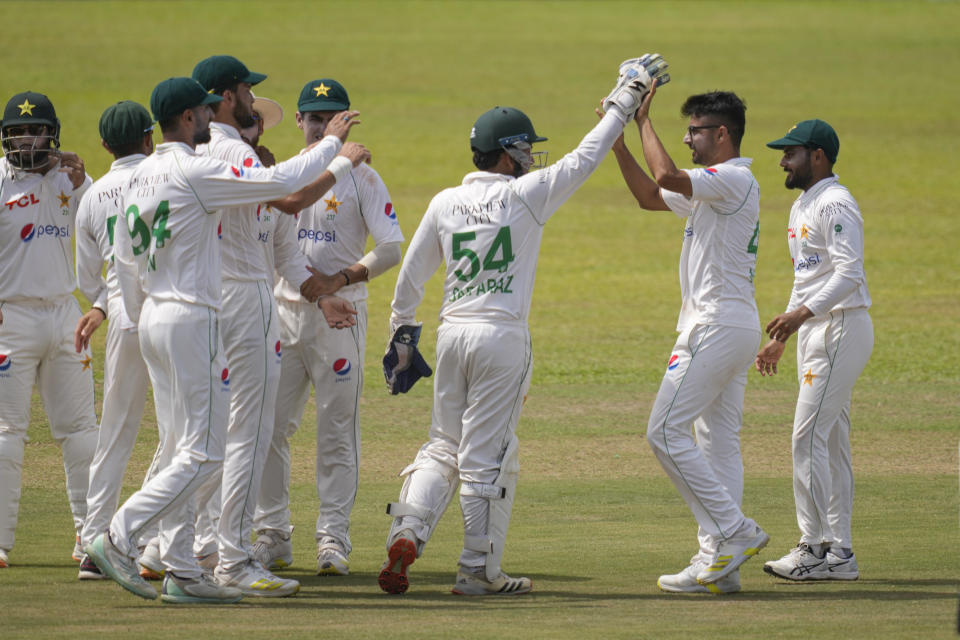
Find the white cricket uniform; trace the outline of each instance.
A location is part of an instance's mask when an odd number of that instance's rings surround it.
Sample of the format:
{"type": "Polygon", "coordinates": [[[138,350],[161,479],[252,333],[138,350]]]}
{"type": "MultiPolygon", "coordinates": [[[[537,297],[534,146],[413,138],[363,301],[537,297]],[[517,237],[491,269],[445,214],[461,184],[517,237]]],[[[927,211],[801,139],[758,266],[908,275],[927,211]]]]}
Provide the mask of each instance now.
{"type": "Polygon", "coordinates": [[[126,310],[139,324],[141,350],[150,372],[159,423],[168,425],[161,434],[163,455],[168,463],[118,510],[110,525],[111,538],[121,551],[133,557],[138,536],[155,522],[160,521],[160,552],[166,569],[184,577],[195,577],[202,573],[192,553],[194,526],[193,492],[208,478],[222,470],[231,379],[220,339],[218,315],[222,291],[220,248],[217,233],[222,208],[277,199],[306,186],[318,176],[342,146],[338,138],[328,137],[309,152],[268,169],[239,166],[196,154],[190,146],[177,142],[161,144],[133,173],[122,197],[128,234],[115,233],[115,264],[126,310]]]}
{"type": "MultiPolygon", "coordinates": [[[[227,571],[244,564],[251,558],[253,517],[266,458],[274,430],[274,418],[281,367],[281,353],[276,303],[273,293],[274,269],[286,274],[299,298],[299,286],[310,277],[309,263],[297,246],[293,219],[263,203],[223,209],[220,232],[223,291],[220,317],[221,335],[231,380],[230,410],[221,488],[213,496],[214,511],[219,513],[218,534],[220,567],[227,571]]],[[[223,160],[234,166],[261,167],[254,148],[242,140],[234,126],[211,122],[211,142],[196,149],[199,153],[223,160]]],[[[199,548],[194,548],[198,555],[206,554],[199,548]]]]}
{"type": "Polygon", "coordinates": [[[797,356],[799,391],[793,430],[794,491],[801,541],[810,544],[832,543],[838,547],[851,548],[851,520],[853,501],[853,476],[849,441],[851,396],[854,384],[865,367],[873,349],[873,326],[868,311],[871,304],[864,269],[864,241],[863,220],[856,201],[834,175],[818,182],[798,197],[791,209],[787,236],[795,274],[795,279],[787,312],[804,305],[815,315],[802,325],[798,333],[797,356]]]}
{"type": "Polygon", "coordinates": [[[400,512],[392,531],[411,528],[418,537],[420,552],[460,482],[465,539],[459,563],[468,567],[487,566],[488,575],[498,572],[518,468],[516,428],[532,374],[532,353],[528,321],[543,227],[560,206],[588,179],[623,130],[623,116],[614,106],[576,148],[553,165],[518,178],[484,171],[468,173],[460,186],[444,190],[433,198],[408,248],[397,280],[391,325],[414,324],[416,310],[423,297],[425,284],[442,263],[446,265],[437,347],[432,423],[427,443],[401,475],[408,476],[400,497],[404,507],[430,515],[423,517],[400,512]],[[488,514],[500,508],[497,517],[488,514]]]}
{"type": "MultiPolygon", "coordinates": [[[[367,287],[363,281],[343,287],[335,294],[352,302],[357,310],[356,325],[347,329],[331,329],[316,305],[305,302],[299,295],[299,286],[286,277],[279,279],[275,291],[279,304],[279,324],[284,353],[276,411],[276,427],[261,489],[256,528],[290,531],[289,494],[290,457],[289,440],[299,427],[312,382],[317,402],[316,481],[320,507],[316,527],[316,541],[328,536],[337,539],[348,554],[352,548],[349,533],[350,516],[357,492],[361,443],[358,405],[362,391],[367,321],[367,287]]],[[[362,163],[315,203],[297,215],[297,236],[300,248],[315,269],[324,274],[333,274],[358,262],[364,256],[368,236],[378,245],[404,241],[389,193],[377,171],[362,163]]]]}
{"type": "Polygon", "coordinates": [[[710,167],[686,170],[692,184],[692,197],[661,189],[663,200],[678,217],[686,220],[680,260],[681,308],[677,328],[678,336],[650,416],[647,435],[651,448],[699,522],[700,556],[709,564],[718,542],[735,534],[747,522],[740,508],[743,486],[743,468],[739,440],[747,372],[758,348],[761,332],[753,285],[759,233],[759,187],[750,170],[751,159],[738,157],[710,167]]]}
{"type": "Polygon", "coordinates": [[[97,447],[90,468],[86,519],[81,533],[84,546],[107,529],[118,504],[125,471],[136,441],[145,404],[149,378],[140,350],[136,324],[131,321],[124,310],[119,286],[113,263],[113,241],[117,219],[122,220],[122,191],[133,170],[146,156],[142,154],[133,154],[113,161],[108,173],[94,183],[81,200],[76,220],[76,264],[78,287],[94,307],[103,310],[108,320],[105,353],[103,403],[97,447]]]}
{"type": "Polygon", "coordinates": [[[13,549],[20,497],[22,467],[34,382],[38,387],[49,420],[51,435],[63,452],[67,492],[77,536],[85,518],[89,467],[97,441],[93,382],[90,351],[75,353],[73,335],[81,313],[73,292],[76,288],[72,241],[79,200],[92,182],[88,175],[80,188],[74,189],[68,175],[54,167],[43,175],[15,170],[4,157],[0,162],[0,312],[4,316],[0,325],[0,549],[13,549]]]}

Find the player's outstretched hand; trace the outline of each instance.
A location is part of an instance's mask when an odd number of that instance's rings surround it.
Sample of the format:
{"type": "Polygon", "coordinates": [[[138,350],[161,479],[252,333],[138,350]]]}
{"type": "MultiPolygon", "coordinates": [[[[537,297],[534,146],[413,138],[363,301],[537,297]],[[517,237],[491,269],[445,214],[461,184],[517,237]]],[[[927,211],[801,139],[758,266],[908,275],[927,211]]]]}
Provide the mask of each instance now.
{"type": "Polygon", "coordinates": [[[59,160],[60,166],[58,170],[67,174],[74,188],[79,188],[83,183],[86,177],[83,160],[75,153],[67,151],[61,151],[59,154],[59,160]]]}
{"type": "Polygon", "coordinates": [[[761,348],[755,359],[755,368],[763,375],[774,375],[779,372],[777,366],[785,348],[785,343],[776,340],[772,340],[761,348]]]}
{"type": "Polygon", "coordinates": [[[605,112],[613,105],[617,105],[627,118],[632,118],[643,102],[651,88],[655,85],[659,86],[668,82],[670,78],[666,71],[668,65],[659,54],[645,54],[639,58],[629,59],[620,64],[617,84],[603,102],[602,107],[605,112]]]}
{"type": "Polygon", "coordinates": [[[354,167],[359,166],[362,162],[370,163],[372,157],[370,151],[362,144],[351,142],[346,142],[342,147],[339,155],[343,156],[351,160],[354,167]]]}
{"type": "Polygon", "coordinates": [[[312,275],[300,285],[300,294],[309,302],[314,302],[322,296],[331,295],[337,292],[344,283],[343,277],[338,273],[329,276],[321,273],[311,266],[306,266],[312,275]]]}
{"type": "Polygon", "coordinates": [[[337,136],[341,141],[346,142],[347,137],[352,127],[362,123],[357,117],[360,111],[351,110],[342,112],[330,120],[326,127],[324,134],[337,136]]]}
{"type": "Polygon", "coordinates": [[[355,326],[357,311],[352,303],[344,299],[337,296],[322,296],[318,302],[318,306],[321,310],[328,324],[332,328],[341,329],[355,326]]]}
{"type": "Polygon", "coordinates": [[[88,348],[90,340],[93,334],[106,318],[104,312],[98,308],[92,308],[79,319],[75,330],[74,343],[75,349],[77,353],[81,353],[88,348]]]}

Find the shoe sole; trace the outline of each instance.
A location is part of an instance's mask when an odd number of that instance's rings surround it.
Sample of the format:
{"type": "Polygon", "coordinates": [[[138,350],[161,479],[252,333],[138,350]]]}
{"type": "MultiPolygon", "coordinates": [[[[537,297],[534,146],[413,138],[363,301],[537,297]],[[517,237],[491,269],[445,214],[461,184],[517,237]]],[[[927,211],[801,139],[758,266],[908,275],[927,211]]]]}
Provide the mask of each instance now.
{"type": "Polygon", "coordinates": [[[532,592],[532,580],[529,587],[522,588],[522,580],[511,578],[511,581],[507,582],[500,590],[494,591],[490,591],[481,586],[477,586],[476,590],[469,589],[463,590],[455,586],[451,591],[452,594],[463,596],[509,596],[524,595],[532,592]]]}
{"type": "MultiPolygon", "coordinates": [[[[96,544],[103,536],[99,536],[95,540],[84,549],[86,553],[106,576],[112,579],[125,589],[134,594],[145,599],[152,600],[156,599],[158,595],[156,591],[152,586],[145,584],[149,590],[127,580],[125,576],[118,571],[113,566],[106,558],[105,553],[101,553],[101,549],[97,549],[96,544]]],[[[102,544],[110,544],[107,540],[103,539],[102,544]]]]}
{"type": "Polygon", "coordinates": [[[316,575],[321,576],[345,576],[349,575],[349,569],[347,568],[342,570],[332,563],[325,563],[325,565],[318,568],[316,575]]]}
{"type": "Polygon", "coordinates": [[[400,538],[393,543],[388,551],[388,559],[387,566],[382,569],[378,577],[379,586],[384,592],[392,594],[401,594],[407,591],[409,587],[409,582],[406,574],[408,567],[416,560],[416,544],[405,538],[400,538]]]}
{"type": "Polygon", "coordinates": [[[143,579],[153,581],[157,581],[162,580],[165,574],[165,571],[157,572],[142,565],[140,565],[140,569],[139,574],[143,579]]]}
{"type": "Polygon", "coordinates": [[[711,593],[715,595],[723,595],[736,593],[740,591],[739,585],[734,589],[724,589],[713,583],[703,585],[699,584],[688,589],[676,587],[671,587],[665,586],[658,578],[657,585],[660,590],[667,593],[711,593]]]}
{"type": "Polygon", "coordinates": [[[762,532],[752,540],[752,544],[744,549],[742,553],[729,556],[720,556],[717,561],[712,564],[697,576],[698,583],[702,585],[712,584],[724,578],[737,569],[754,556],[768,544],[770,537],[766,532],[762,532]]]}
{"type": "Polygon", "coordinates": [[[242,594],[238,597],[226,599],[207,598],[183,595],[184,596],[163,594],[161,597],[162,602],[170,604],[232,604],[238,602],[243,598],[242,594]]]}
{"type": "Polygon", "coordinates": [[[86,570],[81,569],[78,574],[78,580],[84,581],[97,580],[101,580],[108,579],[108,577],[102,573],[94,571],[86,570]]]}
{"type": "Polygon", "coordinates": [[[294,587],[287,587],[271,589],[252,588],[248,589],[240,587],[235,587],[241,589],[244,596],[268,598],[276,598],[293,596],[299,592],[301,584],[297,583],[294,587]]]}
{"type": "Polygon", "coordinates": [[[809,581],[821,581],[830,579],[829,575],[825,572],[813,572],[798,576],[794,575],[784,575],[776,571],[772,566],[766,564],[762,567],[764,572],[775,577],[796,582],[809,581]]]}

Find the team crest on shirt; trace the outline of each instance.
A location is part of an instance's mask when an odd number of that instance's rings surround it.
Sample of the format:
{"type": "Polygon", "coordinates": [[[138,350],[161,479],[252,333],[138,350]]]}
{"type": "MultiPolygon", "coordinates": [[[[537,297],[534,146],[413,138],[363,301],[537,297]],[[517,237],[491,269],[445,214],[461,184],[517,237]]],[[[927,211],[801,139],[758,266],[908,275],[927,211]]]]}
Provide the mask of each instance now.
{"type": "Polygon", "coordinates": [[[677,368],[679,364],[679,355],[675,354],[672,354],[668,361],[667,366],[668,371],[671,371],[677,368]]]}
{"type": "Polygon", "coordinates": [[[5,378],[11,376],[8,372],[12,365],[12,360],[9,356],[5,355],[0,355],[0,378],[5,378]]]}
{"type": "Polygon", "coordinates": [[[351,379],[349,375],[352,369],[351,362],[345,358],[338,358],[333,364],[332,369],[337,377],[335,382],[340,382],[347,381],[351,379]]]}

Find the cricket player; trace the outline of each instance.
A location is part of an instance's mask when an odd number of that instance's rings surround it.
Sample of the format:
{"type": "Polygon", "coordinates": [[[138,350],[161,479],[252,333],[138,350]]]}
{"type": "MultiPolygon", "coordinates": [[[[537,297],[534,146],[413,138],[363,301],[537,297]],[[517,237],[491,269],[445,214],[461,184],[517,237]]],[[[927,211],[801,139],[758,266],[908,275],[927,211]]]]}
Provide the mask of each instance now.
{"type": "MultiPolygon", "coordinates": [[[[21,489],[21,472],[30,417],[32,390],[36,382],[48,417],[52,438],[62,449],[67,493],[75,528],[74,560],[81,562],[80,532],[85,518],[89,468],[97,440],[97,433],[90,351],[75,352],[74,331],[82,314],[73,293],[76,287],[72,240],[79,201],[93,181],[85,174],[83,162],[76,154],[60,151],[60,124],[52,103],[44,94],[28,91],[14,95],[6,104],[0,124],[0,141],[4,156],[0,163],[0,359],[0,568],[7,568],[14,543],[21,489]]],[[[102,315],[96,308],[87,315],[92,318],[102,315]]]]}
{"type": "MultiPolygon", "coordinates": [[[[224,209],[219,231],[223,282],[220,323],[227,364],[231,374],[230,409],[222,483],[219,493],[220,514],[218,528],[219,561],[214,574],[219,583],[239,588],[246,595],[277,597],[292,595],[299,590],[299,581],[277,577],[252,558],[251,538],[254,512],[265,461],[274,430],[274,418],[282,352],[273,287],[275,268],[290,283],[296,300],[303,298],[315,322],[327,324],[315,301],[320,293],[331,293],[320,275],[312,275],[309,263],[298,247],[293,218],[263,203],[224,209]]],[[[216,55],[198,62],[192,75],[207,91],[225,98],[214,106],[214,121],[210,124],[211,141],[197,148],[199,153],[223,160],[236,167],[260,167],[257,151],[241,138],[240,129],[254,125],[252,87],[267,77],[248,70],[244,64],[232,56],[216,55]]],[[[358,162],[366,156],[362,148],[350,158],[340,155],[336,166],[344,162],[348,171],[354,157],[358,162]]],[[[330,130],[334,134],[350,128],[346,124],[330,130]]],[[[332,185],[334,173],[324,172],[332,185]]],[[[343,150],[357,147],[349,143],[343,150]]]]}
{"type": "Polygon", "coordinates": [[[730,593],[740,590],[738,567],[767,543],[770,537],[742,512],[743,468],[739,439],[747,373],[760,340],[760,329],[753,282],[759,237],[759,187],[750,170],[752,159],[740,157],[740,145],[745,127],[745,105],[735,93],[719,91],[690,96],[680,110],[690,120],[683,141],[692,149],[692,162],[705,168],[678,170],[657,136],[648,114],[655,89],[635,114],[650,177],[641,169],[621,139],[613,148],[626,183],[643,209],[674,212],[685,224],[680,261],[681,309],[677,326],[678,336],[649,419],[647,437],[651,448],[695,516],[699,526],[699,550],[682,572],[658,578],[659,589],[668,592],[695,592],[730,593]]]}
{"type": "MultiPolygon", "coordinates": [[[[96,450],[90,467],[86,517],[81,536],[83,545],[91,543],[96,536],[105,531],[118,505],[125,470],[135,444],[145,404],[149,377],[140,350],[136,325],[126,316],[113,263],[113,243],[117,220],[121,219],[121,194],[134,168],[153,151],[153,124],[146,108],[134,101],[121,101],[105,110],[98,123],[103,147],[115,158],[108,173],[94,183],[81,200],[76,220],[76,269],[79,288],[92,306],[91,312],[82,317],[75,331],[75,345],[78,353],[88,348],[90,338],[104,318],[108,320],[105,355],[103,408],[96,450]]],[[[85,554],[79,570],[79,579],[106,579],[91,559],[85,554]]]]}
{"type": "MultiPolygon", "coordinates": [[[[276,427],[262,482],[256,523],[259,558],[266,566],[290,564],[290,521],[289,507],[290,439],[299,427],[312,383],[316,392],[317,411],[316,440],[316,481],[320,507],[316,523],[317,575],[348,575],[351,544],[349,533],[350,516],[357,493],[360,453],[359,403],[362,390],[367,320],[367,282],[400,263],[403,238],[389,192],[376,170],[361,162],[331,189],[308,202],[277,203],[289,213],[297,213],[299,246],[317,272],[334,276],[335,288],[328,290],[352,302],[357,311],[357,325],[344,331],[328,327],[312,306],[303,302],[295,283],[285,274],[277,284],[279,328],[284,349],[276,414],[276,427]],[[365,252],[368,236],[376,243],[369,252],[365,252]]],[[[332,124],[349,115],[350,102],[346,89],[336,80],[325,78],[306,83],[299,96],[296,120],[308,146],[321,138],[332,124]]]]}
{"type": "Polygon", "coordinates": [[[764,572],[790,580],[857,580],[860,571],[852,547],[851,522],[853,502],[853,477],[850,448],[850,410],[852,390],[871,355],[874,339],[872,322],[868,311],[871,301],[864,270],[864,223],[856,201],[832,171],[839,152],[839,138],[829,123],[816,119],[799,122],[783,137],[766,145],[784,151],[780,164],[786,173],[785,187],[802,191],[791,209],[786,235],[795,275],[788,308],[765,327],[771,339],[756,356],[756,368],[764,375],[774,375],[789,336],[796,333],[799,394],[794,418],[792,442],[794,494],[801,537],[798,545],[781,559],[765,563],[764,572]]]}
{"type": "MultiPolygon", "coordinates": [[[[529,577],[511,578],[500,569],[519,468],[516,428],[533,369],[528,317],[543,227],[560,206],[587,180],[614,142],[654,81],[642,65],[631,60],[623,65],[617,87],[605,101],[606,114],[573,151],[548,168],[535,167],[531,144],[547,140],[536,133],[530,119],[518,109],[498,106],[480,115],[469,134],[476,172],[467,174],[460,186],[444,190],[433,198],[412,240],[401,267],[392,304],[391,327],[408,336],[406,344],[416,346],[416,310],[423,298],[425,282],[445,263],[444,294],[437,337],[433,416],[428,440],[411,464],[400,473],[404,478],[399,501],[387,507],[394,520],[387,539],[387,559],[379,573],[380,588],[389,593],[403,593],[409,588],[407,569],[422,552],[458,486],[464,525],[464,542],[453,592],[462,595],[508,595],[528,593],[533,586],[529,577]]],[[[387,376],[405,374],[400,364],[387,376]]]]}
{"type": "MultiPolygon", "coordinates": [[[[224,455],[231,376],[222,347],[219,318],[222,288],[220,249],[217,233],[222,209],[279,198],[307,186],[321,174],[341,148],[342,138],[329,134],[306,153],[268,169],[232,164],[196,154],[195,147],[210,140],[211,104],[225,100],[190,78],[171,78],[158,84],[151,96],[151,110],[163,133],[164,142],[134,170],[122,195],[126,233],[115,233],[115,265],[125,308],[132,321],[138,321],[141,350],[146,361],[154,393],[166,465],[117,511],[108,529],[85,548],[101,570],[131,592],[148,599],[157,598],[156,590],[139,575],[134,558],[139,533],[158,521],[161,534],[160,551],[164,566],[163,601],[174,603],[231,603],[243,598],[241,589],[221,584],[202,571],[192,553],[195,491],[211,476],[221,472],[224,455]]],[[[337,132],[346,136],[347,126],[337,132]]]]}

